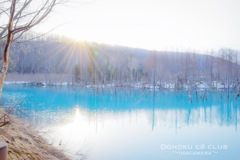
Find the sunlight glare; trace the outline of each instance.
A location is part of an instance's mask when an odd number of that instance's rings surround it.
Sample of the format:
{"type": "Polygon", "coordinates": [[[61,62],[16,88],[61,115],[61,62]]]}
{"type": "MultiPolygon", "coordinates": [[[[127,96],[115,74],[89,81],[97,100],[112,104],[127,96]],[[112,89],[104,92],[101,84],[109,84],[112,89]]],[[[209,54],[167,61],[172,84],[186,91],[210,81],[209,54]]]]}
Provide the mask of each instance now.
{"type": "MultiPolygon", "coordinates": [[[[75,114],[74,116],[74,120],[73,123],[77,125],[79,125],[80,122],[81,124],[81,119],[82,117],[80,111],[80,106],[78,105],[77,104],[74,110],[75,114]]],[[[78,127],[76,126],[75,126],[76,128],[78,127]]]]}

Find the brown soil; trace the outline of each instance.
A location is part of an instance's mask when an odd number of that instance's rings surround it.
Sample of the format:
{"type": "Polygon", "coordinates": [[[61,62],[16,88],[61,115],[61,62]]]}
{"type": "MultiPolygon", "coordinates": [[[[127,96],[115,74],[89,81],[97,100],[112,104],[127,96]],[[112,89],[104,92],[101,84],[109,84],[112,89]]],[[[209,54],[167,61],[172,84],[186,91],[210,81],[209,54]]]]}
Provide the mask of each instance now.
{"type": "MultiPolygon", "coordinates": [[[[31,128],[27,126],[13,116],[7,114],[3,111],[0,110],[0,118],[5,114],[6,114],[6,118],[5,121],[11,122],[1,127],[0,128],[0,141],[6,142],[6,143],[8,147],[8,160],[69,160],[69,158],[63,154],[63,152],[58,150],[52,146],[47,143],[38,133],[31,128]]],[[[3,124],[3,119],[0,119],[0,125],[3,124]]]]}

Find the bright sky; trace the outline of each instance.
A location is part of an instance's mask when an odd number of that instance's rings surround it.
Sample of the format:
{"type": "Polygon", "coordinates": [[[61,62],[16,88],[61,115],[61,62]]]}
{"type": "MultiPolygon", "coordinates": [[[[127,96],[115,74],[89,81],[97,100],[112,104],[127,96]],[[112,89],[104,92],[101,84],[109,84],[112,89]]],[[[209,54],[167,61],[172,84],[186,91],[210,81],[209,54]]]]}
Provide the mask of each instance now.
{"type": "Polygon", "coordinates": [[[82,41],[91,41],[110,44],[150,49],[163,50],[205,50],[218,49],[224,47],[229,47],[235,49],[240,49],[240,0],[74,0],[78,3],[71,3],[69,7],[62,7],[57,9],[53,16],[51,16],[45,24],[37,29],[40,31],[46,31],[60,24],[66,23],[54,31],[54,34],[64,35],[82,41]]]}

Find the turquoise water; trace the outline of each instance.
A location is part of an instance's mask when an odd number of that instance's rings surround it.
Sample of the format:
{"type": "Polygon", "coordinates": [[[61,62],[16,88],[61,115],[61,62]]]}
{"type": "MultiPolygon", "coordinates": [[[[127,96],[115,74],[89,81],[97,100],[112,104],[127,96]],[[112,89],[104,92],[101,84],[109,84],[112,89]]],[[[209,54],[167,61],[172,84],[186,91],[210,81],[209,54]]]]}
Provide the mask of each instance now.
{"type": "Polygon", "coordinates": [[[1,103],[8,104],[11,106],[18,102],[20,103],[18,110],[15,114],[24,120],[35,126],[43,136],[47,139],[49,143],[63,150],[74,159],[86,158],[90,160],[199,160],[238,160],[240,155],[240,99],[236,99],[235,94],[230,92],[230,98],[223,92],[208,92],[202,91],[197,93],[193,91],[191,93],[182,91],[160,91],[156,93],[154,99],[152,91],[128,89],[108,89],[98,90],[82,88],[29,87],[6,85],[1,98],[1,103]]]}

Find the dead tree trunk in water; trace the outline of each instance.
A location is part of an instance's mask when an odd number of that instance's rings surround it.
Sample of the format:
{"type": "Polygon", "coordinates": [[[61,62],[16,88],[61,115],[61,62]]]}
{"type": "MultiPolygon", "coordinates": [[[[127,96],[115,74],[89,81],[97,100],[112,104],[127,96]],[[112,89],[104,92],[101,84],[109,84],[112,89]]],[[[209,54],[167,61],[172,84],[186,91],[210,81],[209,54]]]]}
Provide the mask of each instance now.
{"type": "Polygon", "coordinates": [[[154,86],[153,90],[154,88],[153,93],[153,101],[155,101],[156,91],[156,53],[154,53],[153,58],[153,88],[154,86]]]}

